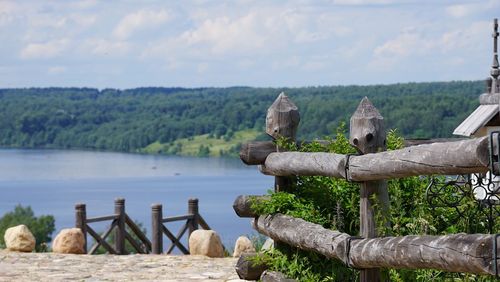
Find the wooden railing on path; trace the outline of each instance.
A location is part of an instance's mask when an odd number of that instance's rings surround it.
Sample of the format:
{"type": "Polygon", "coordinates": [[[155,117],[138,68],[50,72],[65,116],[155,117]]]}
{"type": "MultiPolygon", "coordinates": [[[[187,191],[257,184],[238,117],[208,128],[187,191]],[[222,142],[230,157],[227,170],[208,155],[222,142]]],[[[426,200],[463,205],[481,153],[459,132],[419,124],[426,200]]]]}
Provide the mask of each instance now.
{"type": "Polygon", "coordinates": [[[87,218],[86,213],[86,204],[80,203],[75,205],[76,219],[76,227],[81,229],[84,235],[85,241],[85,249],[87,252],[87,234],[91,235],[96,242],[87,253],[91,254],[95,254],[101,245],[108,253],[122,255],[127,253],[125,247],[125,243],[127,240],[137,253],[146,254],[151,253],[151,242],[141,230],[125,212],[125,201],[122,197],[115,200],[115,213],[111,215],[87,218]],[[88,224],[107,221],[111,219],[111,223],[107,230],[100,235],[88,224]],[[113,231],[114,229],[114,247],[109,243],[106,240],[113,231]],[[136,240],[126,229],[127,225],[138,240],[136,240]]]}
{"type": "Polygon", "coordinates": [[[195,198],[193,199],[189,199],[188,204],[188,214],[179,216],[163,217],[162,204],[152,204],[152,254],[161,254],[163,251],[163,234],[169,239],[171,243],[166,250],[166,254],[171,254],[176,246],[183,254],[189,254],[189,247],[184,246],[181,241],[181,239],[188,230],[188,239],[191,234],[200,227],[206,230],[211,230],[211,229],[203,218],[199,213],[199,200],[195,198]],[[165,223],[175,222],[176,221],[186,221],[180,229],[176,236],[166,227],[165,223]]]}
{"type": "Polygon", "coordinates": [[[184,246],[181,241],[184,234],[188,233],[188,238],[197,229],[211,230],[211,229],[199,212],[199,199],[193,198],[188,200],[188,214],[177,216],[163,217],[162,204],[152,204],[152,231],[151,242],[144,233],[125,212],[125,200],[121,198],[115,199],[115,214],[89,218],[87,218],[86,204],[80,203],[75,205],[76,222],[75,226],[81,229],[84,235],[85,241],[84,249],[87,253],[87,235],[91,235],[95,242],[88,252],[90,254],[96,254],[100,246],[110,254],[124,255],[128,253],[125,247],[127,240],[136,252],[142,254],[159,254],[163,253],[163,235],[165,235],[171,243],[165,251],[166,254],[171,254],[176,247],[184,254],[189,254],[189,246],[184,246]],[[101,234],[95,231],[89,224],[99,222],[104,222],[111,221],[110,226],[101,234]],[[176,235],[166,227],[166,223],[176,222],[177,221],[186,221],[179,231],[176,235]],[[109,237],[114,230],[114,242],[110,242],[109,237]],[[127,227],[131,232],[127,231],[127,227]]]}

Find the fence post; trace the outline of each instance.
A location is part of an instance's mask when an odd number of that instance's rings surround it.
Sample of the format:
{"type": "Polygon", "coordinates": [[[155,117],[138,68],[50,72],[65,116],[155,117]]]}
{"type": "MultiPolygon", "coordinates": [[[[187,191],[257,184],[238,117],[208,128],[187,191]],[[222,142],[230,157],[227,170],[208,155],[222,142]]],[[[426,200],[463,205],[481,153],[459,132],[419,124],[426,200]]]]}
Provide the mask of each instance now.
{"type": "Polygon", "coordinates": [[[162,205],[160,204],[153,204],[152,207],[152,253],[155,254],[161,254],[163,250],[163,238],[162,227],[161,227],[163,223],[162,221],[163,217],[162,212],[162,205]]]}
{"type": "MultiPolygon", "coordinates": [[[[282,92],[268,109],[266,117],[266,133],[272,137],[275,140],[281,137],[289,138],[288,141],[295,142],[297,128],[300,120],[300,117],[297,106],[282,92]]],[[[275,177],[275,192],[284,191],[290,192],[290,189],[296,179],[293,177],[275,177]]],[[[277,146],[277,152],[284,151],[277,146]]]]}
{"type": "Polygon", "coordinates": [[[198,229],[199,205],[198,207],[199,201],[197,198],[192,198],[188,200],[188,214],[192,214],[194,219],[190,220],[189,229],[189,238],[191,235],[191,233],[198,229]]]}
{"type": "Polygon", "coordinates": [[[86,205],[82,203],[77,203],[75,206],[75,226],[76,228],[80,228],[84,236],[84,250],[86,254],[87,252],[87,240],[86,219],[86,205]]]}
{"type": "MultiPolygon", "coordinates": [[[[350,142],[361,154],[374,153],[386,150],[386,136],[383,118],[378,111],[366,97],[364,97],[350,120],[350,142]]],[[[389,200],[386,181],[366,181],[360,183],[360,236],[367,238],[372,238],[377,237],[376,223],[375,218],[377,212],[383,214],[384,225],[388,225],[389,200]],[[373,195],[377,196],[378,205],[373,202],[373,195]],[[373,207],[378,206],[377,211],[373,207]]],[[[381,281],[380,269],[374,268],[372,269],[364,269],[360,271],[360,282],[377,281],[381,281]]]]}
{"type": "MultiPolygon", "coordinates": [[[[297,106],[282,92],[268,109],[266,117],[266,133],[276,140],[282,137],[287,138],[290,142],[295,142],[297,128],[300,121],[300,115],[297,106]]],[[[296,177],[284,177],[276,176],[274,188],[276,192],[290,192],[296,180],[296,177]]],[[[288,250],[290,248],[285,244],[280,244],[279,242],[275,242],[274,244],[276,248],[282,251],[288,250]]],[[[277,152],[283,151],[283,149],[276,145],[277,152]]]]}
{"type": "Polygon", "coordinates": [[[117,217],[118,222],[117,227],[115,231],[115,247],[117,254],[122,255],[126,254],[125,253],[125,199],[121,198],[117,198],[116,200],[115,198],[115,214],[118,215],[118,219],[117,217]]]}

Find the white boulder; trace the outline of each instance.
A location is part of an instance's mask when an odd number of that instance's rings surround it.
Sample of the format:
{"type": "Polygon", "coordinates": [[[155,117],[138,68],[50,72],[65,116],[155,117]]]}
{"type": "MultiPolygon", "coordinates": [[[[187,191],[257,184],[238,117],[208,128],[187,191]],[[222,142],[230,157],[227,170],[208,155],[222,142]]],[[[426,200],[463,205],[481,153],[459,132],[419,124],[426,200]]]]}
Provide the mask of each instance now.
{"type": "Polygon", "coordinates": [[[242,253],[249,252],[255,252],[255,249],[250,239],[245,236],[240,236],[236,241],[233,254],[233,257],[237,257],[241,256],[242,253]]]}
{"type": "Polygon", "coordinates": [[[219,235],[215,231],[211,230],[197,230],[193,232],[189,238],[189,250],[191,255],[202,255],[210,257],[224,257],[224,252],[222,244],[219,235]]]}
{"type": "Polygon", "coordinates": [[[35,238],[31,232],[26,225],[20,225],[11,227],[6,230],[4,235],[4,239],[7,249],[11,251],[28,252],[32,252],[35,248],[36,242],[35,238]]]}
{"type": "Polygon", "coordinates": [[[55,253],[78,254],[84,254],[85,252],[84,248],[85,240],[83,232],[78,228],[70,228],[61,230],[59,234],[58,234],[53,242],[52,247],[52,251],[55,253]]]}

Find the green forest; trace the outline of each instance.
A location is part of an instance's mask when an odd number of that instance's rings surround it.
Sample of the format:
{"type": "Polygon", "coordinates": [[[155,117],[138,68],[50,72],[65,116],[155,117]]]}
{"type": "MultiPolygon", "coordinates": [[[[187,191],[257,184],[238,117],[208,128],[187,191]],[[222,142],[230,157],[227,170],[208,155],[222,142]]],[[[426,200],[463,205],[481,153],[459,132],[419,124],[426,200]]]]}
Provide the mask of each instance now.
{"type": "Polygon", "coordinates": [[[241,87],[219,88],[160,88],[152,87],[121,90],[115,89],[71,88],[42,88],[0,89],[0,147],[38,148],[66,148],[174,154],[183,154],[182,147],[191,142],[199,142],[197,150],[190,149],[188,154],[200,156],[234,154],[243,139],[264,139],[265,113],[280,92],[284,92],[298,105],[301,117],[298,133],[299,140],[321,138],[334,134],[340,122],[347,122],[362,98],[367,95],[384,117],[388,128],[397,128],[405,138],[427,138],[450,137],[455,127],[474,110],[478,103],[478,97],[484,90],[484,83],[480,81],[455,81],[453,82],[411,83],[384,85],[360,86],[334,86],[287,88],[261,88],[241,87]],[[212,145],[209,140],[217,141],[217,150],[210,151],[212,145]],[[224,147],[220,143],[230,144],[224,147]]]}

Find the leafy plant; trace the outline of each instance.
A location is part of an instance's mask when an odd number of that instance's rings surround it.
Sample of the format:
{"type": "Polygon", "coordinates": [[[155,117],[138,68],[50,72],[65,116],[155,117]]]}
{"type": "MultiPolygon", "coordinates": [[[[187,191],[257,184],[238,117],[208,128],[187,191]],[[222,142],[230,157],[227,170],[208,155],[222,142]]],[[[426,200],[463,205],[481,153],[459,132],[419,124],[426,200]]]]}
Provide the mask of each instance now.
{"type": "Polygon", "coordinates": [[[47,251],[47,244],[52,240],[51,236],[55,229],[55,218],[51,215],[43,215],[39,217],[35,217],[34,213],[31,207],[29,206],[24,207],[18,204],[14,209],[14,210],[5,214],[0,219],[0,235],[0,247],[5,248],[5,243],[3,235],[8,228],[22,224],[26,225],[35,237],[36,241],[36,251],[42,252],[43,251],[47,251]]]}

